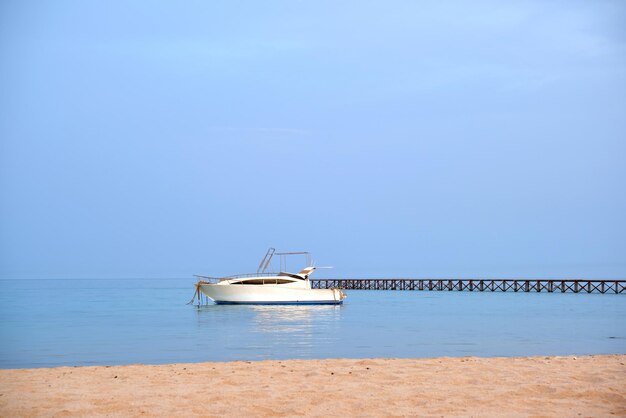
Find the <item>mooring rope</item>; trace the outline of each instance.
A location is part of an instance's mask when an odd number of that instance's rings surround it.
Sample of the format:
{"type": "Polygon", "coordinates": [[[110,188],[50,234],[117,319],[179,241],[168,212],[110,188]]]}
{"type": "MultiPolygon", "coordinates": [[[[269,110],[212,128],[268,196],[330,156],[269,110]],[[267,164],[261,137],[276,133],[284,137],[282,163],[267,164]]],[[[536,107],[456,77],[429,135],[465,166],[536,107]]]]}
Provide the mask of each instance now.
{"type": "Polygon", "coordinates": [[[186,304],[188,305],[192,305],[197,297],[200,305],[201,301],[201,293],[200,286],[203,284],[210,284],[210,282],[204,281],[198,281],[195,285],[196,289],[194,293],[193,298],[186,304]]]}

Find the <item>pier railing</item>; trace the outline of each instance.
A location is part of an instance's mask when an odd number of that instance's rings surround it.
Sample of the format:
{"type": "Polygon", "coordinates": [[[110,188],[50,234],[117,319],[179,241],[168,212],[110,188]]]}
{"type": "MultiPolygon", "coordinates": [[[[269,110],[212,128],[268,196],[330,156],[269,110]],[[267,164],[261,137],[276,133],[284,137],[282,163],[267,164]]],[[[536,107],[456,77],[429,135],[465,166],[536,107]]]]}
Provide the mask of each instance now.
{"type": "Polygon", "coordinates": [[[626,279],[622,280],[549,279],[409,279],[401,278],[393,279],[389,278],[375,279],[338,279],[310,279],[312,287],[318,289],[337,288],[349,290],[403,290],[426,291],[471,291],[511,292],[546,292],[550,293],[557,292],[563,293],[567,292],[576,293],[626,293],[626,279]]]}

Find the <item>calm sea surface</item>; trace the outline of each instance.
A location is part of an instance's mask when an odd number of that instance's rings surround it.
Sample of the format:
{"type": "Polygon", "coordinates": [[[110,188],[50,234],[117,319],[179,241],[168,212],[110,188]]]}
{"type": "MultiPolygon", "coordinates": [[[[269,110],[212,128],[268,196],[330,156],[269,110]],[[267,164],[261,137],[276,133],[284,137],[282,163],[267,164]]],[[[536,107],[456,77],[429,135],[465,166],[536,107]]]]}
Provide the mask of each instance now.
{"type": "Polygon", "coordinates": [[[263,306],[207,305],[199,307],[186,305],[194,291],[193,280],[4,280],[0,281],[0,368],[44,367],[66,365],[94,365],[306,358],[563,355],[574,354],[626,353],[626,295],[598,294],[363,291],[348,291],[348,298],[343,306],[263,306]]]}

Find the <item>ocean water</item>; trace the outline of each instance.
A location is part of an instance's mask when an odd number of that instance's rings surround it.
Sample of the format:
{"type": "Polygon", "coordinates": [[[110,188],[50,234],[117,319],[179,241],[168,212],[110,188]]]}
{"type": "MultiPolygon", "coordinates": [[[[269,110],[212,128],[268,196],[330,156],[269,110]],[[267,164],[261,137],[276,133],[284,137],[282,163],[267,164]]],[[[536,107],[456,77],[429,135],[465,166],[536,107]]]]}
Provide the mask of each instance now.
{"type": "Polygon", "coordinates": [[[344,306],[323,306],[185,305],[194,293],[193,279],[149,280],[53,280],[0,280],[0,368],[46,367],[66,365],[107,365],[141,363],[153,364],[183,362],[275,359],[466,356],[506,356],[626,353],[626,295],[599,294],[373,291],[349,291],[344,306]]]}

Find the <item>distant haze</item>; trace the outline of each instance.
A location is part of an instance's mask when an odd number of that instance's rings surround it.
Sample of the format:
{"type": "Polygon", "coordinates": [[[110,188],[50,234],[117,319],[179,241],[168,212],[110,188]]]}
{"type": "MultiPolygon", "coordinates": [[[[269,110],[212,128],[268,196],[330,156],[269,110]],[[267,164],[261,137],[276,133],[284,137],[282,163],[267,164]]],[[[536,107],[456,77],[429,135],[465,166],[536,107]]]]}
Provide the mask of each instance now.
{"type": "Polygon", "coordinates": [[[618,1],[325,2],[321,1],[214,2],[96,1],[3,1],[0,7],[0,278],[94,277],[189,277],[194,273],[214,275],[254,271],[269,245],[281,250],[310,250],[318,264],[336,266],[319,276],[502,277],[626,277],[626,2],[618,1]]]}

